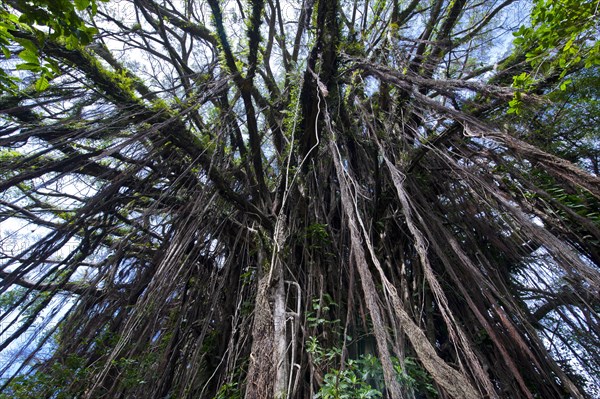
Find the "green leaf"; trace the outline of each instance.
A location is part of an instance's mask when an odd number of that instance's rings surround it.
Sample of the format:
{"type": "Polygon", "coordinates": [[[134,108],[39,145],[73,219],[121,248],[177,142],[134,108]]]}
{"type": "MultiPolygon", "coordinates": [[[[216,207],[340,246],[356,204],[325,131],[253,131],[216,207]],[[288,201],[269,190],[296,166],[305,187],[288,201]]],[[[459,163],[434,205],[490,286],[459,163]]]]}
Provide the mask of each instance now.
{"type": "Polygon", "coordinates": [[[36,81],[35,85],[35,89],[38,91],[42,91],[46,90],[49,86],[49,83],[45,75],[43,75],[36,81]]]}
{"type": "Polygon", "coordinates": [[[74,36],[74,35],[70,35],[64,38],[65,41],[65,45],[67,49],[72,50],[76,48],[77,48],[80,43],[80,42],[77,37],[74,36]]]}
{"type": "Polygon", "coordinates": [[[37,46],[31,41],[27,39],[18,38],[14,38],[15,41],[21,45],[24,49],[37,54],[38,50],[37,46]]]}
{"type": "Polygon", "coordinates": [[[569,79],[565,80],[565,81],[561,83],[560,88],[563,91],[565,91],[567,87],[567,85],[568,85],[573,81],[570,79],[569,79]]]}
{"type": "Polygon", "coordinates": [[[19,54],[19,58],[20,58],[28,63],[33,64],[38,64],[39,66],[39,58],[37,52],[32,52],[31,50],[27,49],[22,51],[19,54]]]}
{"type": "Polygon", "coordinates": [[[56,74],[58,74],[60,73],[60,69],[57,63],[53,60],[47,60],[47,61],[43,66],[43,68],[56,74]]]}
{"type": "Polygon", "coordinates": [[[77,9],[77,10],[81,11],[86,9],[90,4],[90,0],[74,0],[75,5],[77,9]]]}
{"type": "Polygon", "coordinates": [[[31,63],[27,62],[27,63],[18,64],[16,67],[17,70],[28,70],[34,72],[39,72],[43,69],[42,68],[37,62],[35,63],[31,63]]]}

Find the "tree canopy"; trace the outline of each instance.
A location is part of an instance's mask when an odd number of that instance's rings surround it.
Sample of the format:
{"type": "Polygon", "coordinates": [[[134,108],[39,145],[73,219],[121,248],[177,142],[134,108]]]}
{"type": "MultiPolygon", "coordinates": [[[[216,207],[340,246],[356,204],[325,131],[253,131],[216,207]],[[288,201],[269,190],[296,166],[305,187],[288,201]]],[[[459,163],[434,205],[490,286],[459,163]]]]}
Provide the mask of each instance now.
{"type": "Polygon", "coordinates": [[[598,1],[345,0],[288,2],[277,0],[7,0],[0,5],[0,45],[5,57],[0,63],[0,242],[2,251],[0,265],[0,398],[517,398],[591,398],[600,393],[600,268],[599,87],[598,1]]]}

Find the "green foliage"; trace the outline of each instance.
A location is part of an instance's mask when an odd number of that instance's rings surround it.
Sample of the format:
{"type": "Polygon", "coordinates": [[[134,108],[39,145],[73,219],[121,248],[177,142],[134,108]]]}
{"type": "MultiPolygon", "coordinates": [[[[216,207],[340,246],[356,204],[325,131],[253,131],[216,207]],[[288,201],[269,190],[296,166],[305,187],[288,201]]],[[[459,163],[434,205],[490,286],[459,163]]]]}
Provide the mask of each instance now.
{"type": "MultiPolygon", "coordinates": [[[[316,336],[309,336],[306,342],[306,351],[311,355],[311,359],[314,365],[324,372],[323,383],[314,398],[332,399],[355,398],[382,398],[385,391],[385,384],[382,365],[379,359],[371,354],[363,354],[355,359],[349,359],[342,363],[342,345],[338,344],[330,347],[324,347],[316,336]]],[[[406,357],[403,362],[393,356],[392,361],[397,380],[406,391],[426,392],[432,397],[437,397],[437,392],[430,376],[412,357],[406,357]]],[[[321,299],[312,299],[312,311],[307,312],[307,321],[310,328],[319,328],[329,333],[324,335],[333,336],[334,341],[340,342],[342,338],[348,342],[352,341],[351,337],[342,335],[343,330],[340,325],[340,320],[327,320],[327,315],[333,308],[338,306],[326,292],[321,299]]]]}
{"type": "Polygon", "coordinates": [[[551,186],[545,190],[552,195],[556,199],[578,214],[591,220],[600,226],[600,215],[596,206],[594,211],[590,210],[588,203],[594,201],[594,199],[587,192],[583,191],[576,193],[569,193],[563,188],[555,186],[551,186]]]}
{"type": "Polygon", "coordinates": [[[26,289],[28,288],[16,287],[3,293],[0,297],[0,311],[5,312],[10,311],[15,308],[22,312],[22,316],[27,318],[35,316],[45,301],[52,293],[46,292],[39,292],[26,289]]]}
{"type": "Polygon", "coordinates": [[[512,114],[513,113],[519,116],[522,112],[523,106],[522,98],[522,94],[520,91],[516,91],[514,96],[512,100],[509,101],[509,108],[507,112],[508,114],[512,114]]]}
{"type": "MultiPolygon", "coordinates": [[[[30,0],[18,2],[19,12],[11,13],[5,10],[0,10],[0,48],[7,59],[11,57],[10,46],[17,44],[23,48],[17,55],[23,61],[16,65],[18,70],[26,70],[39,75],[33,87],[38,91],[46,90],[49,86],[49,82],[59,71],[58,64],[54,61],[45,57],[42,51],[44,41],[48,39],[62,42],[70,49],[89,44],[97,32],[96,28],[88,26],[80,14],[85,11],[90,18],[95,15],[97,11],[98,1],[106,2],[109,0],[77,0],[73,2],[69,0],[30,0]],[[36,38],[36,42],[15,35],[18,31],[32,33],[36,38]],[[32,26],[43,28],[49,33],[44,33],[32,26]]],[[[5,70],[0,68],[0,91],[15,93],[18,89],[18,77],[9,75],[5,70]]]]}
{"type": "Polygon", "coordinates": [[[0,395],[0,399],[35,399],[49,397],[57,399],[70,399],[75,397],[65,389],[75,380],[84,381],[90,370],[83,367],[86,361],[85,358],[74,355],[69,355],[63,363],[55,363],[47,370],[37,370],[30,373],[16,377],[0,395]]]}
{"type": "MultiPolygon", "coordinates": [[[[31,26],[36,25],[45,26],[51,29],[49,38],[55,40],[63,39],[68,46],[86,45],[90,43],[93,37],[97,32],[95,28],[87,26],[86,23],[78,13],[85,10],[91,17],[97,13],[97,0],[76,0],[73,2],[69,0],[30,0],[19,4],[22,12],[19,18],[19,22],[31,26]]],[[[106,3],[109,0],[99,0],[106,3]]]]}
{"type": "Polygon", "coordinates": [[[372,387],[367,381],[376,375],[382,377],[381,365],[377,366],[377,360],[371,361],[373,356],[364,356],[357,360],[349,360],[344,366],[339,369],[332,366],[341,356],[342,349],[338,347],[328,348],[321,347],[316,337],[309,337],[307,344],[307,352],[312,355],[313,361],[316,365],[322,365],[331,370],[324,376],[322,385],[315,396],[317,398],[331,399],[352,398],[375,398],[382,397],[382,392],[372,387]]]}
{"type": "Polygon", "coordinates": [[[405,357],[403,364],[398,358],[392,358],[397,377],[401,385],[408,387],[418,392],[427,392],[430,397],[437,397],[437,391],[433,383],[432,377],[428,374],[426,370],[417,363],[415,358],[409,357],[405,357]]]}
{"type": "Polygon", "coordinates": [[[234,382],[235,383],[227,383],[222,385],[214,399],[238,399],[242,398],[240,389],[238,388],[238,384],[234,382]]]}
{"type": "Polygon", "coordinates": [[[509,107],[508,114],[514,113],[518,115],[522,114],[522,109],[523,103],[522,98],[522,94],[532,88],[534,84],[534,80],[529,73],[524,72],[513,77],[513,82],[512,86],[517,89],[513,98],[509,103],[509,107]]]}
{"type": "MultiPolygon", "coordinates": [[[[598,144],[600,137],[600,128],[596,122],[600,116],[600,78],[598,74],[598,68],[594,67],[570,75],[571,84],[563,91],[555,91],[547,97],[552,101],[534,114],[524,114],[524,119],[531,121],[529,133],[526,137],[527,141],[549,152],[578,165],[583,169],[597,174],[600,160],[600,148],[598,144]]],[[[600,204],[590,193],[585,190],[567,187],[542,169],[534,168],[530,175],[531,181],[548,193],[556,200],[581,216],[586,218],[600,226],[600,218],[598,211],[600,204]]],[[[559,210],[560,215],[564,220],[565,216],[559,210]]]]}
{"type": "MultiPolygon", "coordinates": [[[[575,213],[587,219],[600,228],[600,204],[590,193],[585,190],[581,189],[566,188],[557,184],[555,180],[544,171],[537,170],[532,173],[532,177],[537,184],[549,194],[554,199],[575,213]]],[[[566,221],[571,218],[563,211],[558,209],[554,211],[562,220],[566,221]]],[[[600,243],[595,240],[594,245],[600,245],[600,243]]],[[[574,225],[573,230],[576,230],[574,225]]]]}
{"type": "Polygon", "coordinates": [[[8,290],[1,295],[0,296],[0,311],[5,312],[10,311],[22,297],[22,296],[26,294],[26,289],[21,287],[15,287],[14,289],[8,290]]]}
{"type": "MultiPolygon", "coordinates": [[[[16,23],[18,25],[18,18],[14,15],[9,13],[4,10],[0,9],[0,49],[7,60],[11,57],[11,52],[9,47],[14,41],[14,36],[9,31],[9,29],[13,29],[16,23]]],[[[1,67],[0,69],[0,92],[13,92],[17,90],[17,83],[19,79],[6,73],[1,67]]]]}
{"type": "MultiPolygon", "coordinates": [[[[97,371],[97,364],[88,362],[91,357],[104,356],[112,350],[120,342],[120,336],[107,330],[100,333],[94,338],[91,346],[95,354],[69,354],[52,363],[50,367],[35,367],[30,371],[14,378],[0,396],[0,399],[33,399],[50,397],[58,399],[70,399],[78,397],[82,390],[89,382],[89,376],[97,371]]],[[[119,384],[123,389],[132,389],[151,382],[156,375],[156,366],[159,362],[160,356],[167,349],[172,334],[164,334],[157,342],[150,346],[150,350],[133,357],[120,357],[112,361],[109,365],[120,375],[119,384]]],[[[59,347],[62,341],[70,339],[60,327],[55,334],[51,337],[59,347]]]]}
{"type": "MultiPolygon", "coordinates": [[[[382,365],[378,358],[370,354],[365,354],[356,359],[349,359],[339,368],[330,367],[323,379],[323,383],[315,397],[327,399],[360,398],[381,398],[385,389],[385,384],[382,365]]],[[[406,357],[403,362],[393,356],[392,361],[397,380],[405,390],[426,393],[431,397],[437,397],[437,391],[434,386],[430,375],[418,364],[414,358],[406,357]]],[[[336,360],[341,358],[342,351],[341,347],[325,348],[321,347],[316,337],[309,337],[307,344],[307,352],[312,355],[314,363],[318,365],[327,364],[334,364],[336,360]]]]}
{"type": "Polygon", "coordinates": [[[563,79],[583,62],[584,68],[589,68],[600,64],[600,41],[596,39],[598,24],[598,1],[594,0],[581,1],[575,0],[536,0],[532,10],[530,27],[522,26],[514,33],[516,37],[514,41],[517,50],[525,53],[526,59],[533,68],[533,72],[524,72],[513,78],[513,87],[518,89],[510,103],[508,113],[521,114],[523,104],[521,95],[533,87],[539,77],[556,71],[560,71],[560,90],[565,91],[572,79],[563,79]]]}
{"type": "MultiPolygon", "coordinates": [[[[514,42],[518,49],[526,52],[527,61],[538,71],[543,72],[550,69],[556,68],[561,71],[561,78],[565,76],[573,67],[583,61],[586,68],[600,64],[600,42],[596,39],[598,23],[598,1],[594,0],[581,1],[577,0],[537,0],[532,10],[530,27],[523,26],[514,34],[516,38],[514,42]]],[[[560,86],[564,90],[566,82],[560,86]]]]}
{"type": "Polygon", "coordinates": [[[358,398],[382,398],[382,392],[372,387],[363,379],[358,376],[354,369],[344,369],[342,370],[334,370],[324,376],[324,380],[322,386],[315,396],[315,398],[331,399],[358,398]]]}
{"type": "Polygon", "coordinates": [[[327,224],[313,223],[306,228],[306,239],[309,244],[309,248],[314,249],[320,249],[330,244],[331,243],[327,229],[327,224]]]}
{"type": "Polygon", "coordinates": [[[121,385],[126,389],[134,388],[147,383],[144,376],[148,375],[148,371],[152,366],[158,360],[156,352],[148,352],[146,355],[142,356],[138,359],[126,358],[120,358],[114,361],[113,363],[119,371],[122,377],[121,380],[121,385]]]}
{"type": "Polygon", "coordinates": [[[307,312],[307,316],[306,317],[309,324],[309,327],[313,328],[318,326],[322,326],[330,328],[333,326],[338,326],[340,322],[338,319],[334,320],[329,320],[327,317],[328,312],[330,311],[332,307],[337,307],[338,305],[334,302],[332,298],[329,294],[325,293],[321,299],[312,299],[312,311],[307,312]]]}

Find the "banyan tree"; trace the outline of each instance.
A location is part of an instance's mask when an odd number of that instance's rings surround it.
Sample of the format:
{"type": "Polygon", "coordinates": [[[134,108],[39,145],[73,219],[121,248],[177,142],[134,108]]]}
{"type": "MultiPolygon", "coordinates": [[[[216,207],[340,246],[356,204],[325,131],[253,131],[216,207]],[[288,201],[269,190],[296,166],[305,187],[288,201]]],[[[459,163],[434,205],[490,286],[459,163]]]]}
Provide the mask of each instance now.
{"type": "Polygon", "coordinates": [[[598,1],[354,0],[4,0],[0,6],[0,88],[0,244],[0,398],[590,398],[600,393],[600,177],[598,1]]]}

